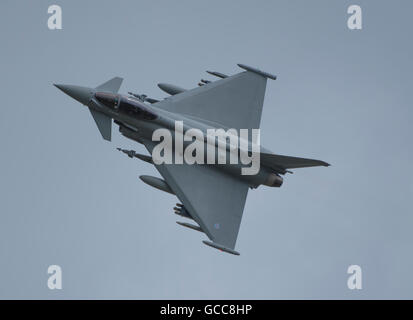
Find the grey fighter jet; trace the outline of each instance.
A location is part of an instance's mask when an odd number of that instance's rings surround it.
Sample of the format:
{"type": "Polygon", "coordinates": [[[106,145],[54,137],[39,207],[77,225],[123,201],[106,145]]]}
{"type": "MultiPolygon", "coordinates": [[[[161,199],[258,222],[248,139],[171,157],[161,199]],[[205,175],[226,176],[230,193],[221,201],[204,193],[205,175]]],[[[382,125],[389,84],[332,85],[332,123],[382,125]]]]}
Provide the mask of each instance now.
{"type": "MultiPolygon", "coordinates": [[[[183,121],[185,131],[195,127],[205,133],[209,129],[259,129],[267,79],[276,80],[275,76],[252,67],[239,64],[243,71],[231,76],[216,72],[208,71],[208,73],[219,78],[217,81],[201,80],[196,88],[188,90],[177,86],[164,83],[157,85],[170,96],[161,100],[149,98],[145,95],[134,94],[124,95],[118,93],[123,79],[116,77],[94,88],[71,85],[54,84],[63,92],[88,107],[103,139],[111,141],[112,118],[122,135],[144,145],[151,155],[158,142],[153,141],[152,137],[155,130],[162,128],[169,130],[176,141],[175,125],[176,121],[183,121]]],[[[263,185],[271,187],[280,187],[283,182],[282,176],[292,169],[317,166],[330,166],[326,162],[318,160],[278,155],[260,146],[260,165],[258,173],[251,175],[241,175],[241,169],[246,165],[240,164],[190,164],[186,163],[156,164],[151,156],[139,154],[132,150],[118,149],[130,157],[139,159],[154,165],[164,179],[148,176],[140,176],[141,180],[158,189],[175,195],[180,201],[174,209],[175,214],[194,220],[197,224],[177,222],[181,225],[205,233],[209,240],[202,241],[207,245],[228,253],[239,255],[235,247],[248,190],[263,185]]]]}

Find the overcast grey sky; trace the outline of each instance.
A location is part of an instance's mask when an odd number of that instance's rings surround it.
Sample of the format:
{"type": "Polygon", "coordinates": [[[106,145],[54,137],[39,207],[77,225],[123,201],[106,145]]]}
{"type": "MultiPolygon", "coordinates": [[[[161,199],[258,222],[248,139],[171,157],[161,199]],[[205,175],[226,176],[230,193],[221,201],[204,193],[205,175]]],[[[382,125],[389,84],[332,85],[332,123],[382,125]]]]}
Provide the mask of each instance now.
{"type": "Polygon", "coordinates": [[[1,79],[0,138],[0,298],[173,298],[289,299],[294,298],[413,298],[412,201],[413,192],[412,149],[412,3],[407,1],[131,1],[4,1],[0,2],[1,79]],[[127,158],[114,149],[119,146],[145,152],[143,147],[121,136],[115,129],[112,142],[103,141],[87,109],[52,86],[53,82],[95,86],[115,76],[125,78],[120,92],[137,91],[158,99],[166,96],[155,86],[159,82],[169,82],[188,88],[195,87],[201,77],[214,80],[203,72],[210,69],[230,74],[240,72],[235,63],[244,63],[278,75],[278,80],[268,82],[261,124],[261,143],[276,153],[326,160],[333,166],[297,170],[286,178],[281,189],[262,187],[249,193],[237,243],[239,258],[202,245],[205,236],[177,225],[181,219],[173,214],[174,197],[143,184],[137,177],[142,174],[160,176],[150,164],[127,158]],[[363,272],[363,290],[353,292],[347,288],[347,267],[352,264],[361,265],[363,272]],[[358,3],[363,9],[363,30],[351,31],[347,28],[347,6],[358,3]],[[47,28],[47,7],[53,4],[62,5],[64,29],[52,31],[47,28]],[[59,264],[63,270],[63,290],[47,289],[47,266],[59,264]]]}

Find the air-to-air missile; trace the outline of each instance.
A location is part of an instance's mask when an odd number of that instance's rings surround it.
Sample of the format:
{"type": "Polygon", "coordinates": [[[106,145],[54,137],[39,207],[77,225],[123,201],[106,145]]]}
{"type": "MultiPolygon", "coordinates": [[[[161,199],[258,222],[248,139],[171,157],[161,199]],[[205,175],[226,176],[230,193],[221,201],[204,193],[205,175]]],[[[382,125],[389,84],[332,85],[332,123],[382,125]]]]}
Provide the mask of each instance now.
{"type": "Polygon", "coordinates": [[[174,213],[180,216],[188,218],[193,220],[189,213],[183,205],[179,203],[178,202],[174,208],[174,213]]]}
{"type": "Polygon", "coordinates": [[[171,95],[173,95],[186,91],[186,89],[184,89],[178,86],[170,84],[164,83],[159,83],[158,86],[160,89],[167,93],[171,95]]]}
{"type": "Polygon", "coordinates": [[[185,227],[201,232],[203,232],[203,231],[199,226],[184,222],[177,221],[177,225],[178,224],[185,227]]]}
{"type": "Polygon", "coordinates": [[[152,104],[158,102],[159,102],[159,100],[151,98],[144,94],[142,94],[140,95],[132,92],[128,92],[128,94],[134,97],[143,102],[148,102],[152,104]]]}
{"type": "Polygon", "coordinates": [[[124,153],[129,157],[131,158],[135,157],[143,161],[153,164],[153,162],[151,156],[144,155],[142,154],[136,153],[136,151],[132,150],[128,150],[120,148],[118,148],[116,149],[124,153]]]}
{"type": "Polygon", "coordinates": [[[122,152],[126,154],[128,157],[133,158],[135,156],[136,152],[133,150],[129,150],[118,148],[117,149],[117,150],[122,152]]]}
{"type": "Polygon", "coordinates": [[[228,76],[222,73],[214,71],[205,71],[208,73],[217,77],[222,78],[227,78],[228,76]]]}
{"type": "Polygon", "coordinates": [[[146,175],[142,175],[138,177],[145,183],[155,188],[168,193],[175,195],[175,194],[169,186],[165,181],[159,178],[151,176],[146,175]]]}
{"type": "Polygon", "coordinates": [[[275,75],[265,72],[253,67],[245,65],[246,64],[237,64],[240,68],[244,69],[244,70],[259,74],[267,78],[274,80],[276,80],[277,77],[275,75]]]}
{"type": "Polygon", "coordinates": [[[211,83],[211,81],[207,80],[201,79],[199,83],[198,82],[198,86],[202,86],[206,84],[211,83]]]}

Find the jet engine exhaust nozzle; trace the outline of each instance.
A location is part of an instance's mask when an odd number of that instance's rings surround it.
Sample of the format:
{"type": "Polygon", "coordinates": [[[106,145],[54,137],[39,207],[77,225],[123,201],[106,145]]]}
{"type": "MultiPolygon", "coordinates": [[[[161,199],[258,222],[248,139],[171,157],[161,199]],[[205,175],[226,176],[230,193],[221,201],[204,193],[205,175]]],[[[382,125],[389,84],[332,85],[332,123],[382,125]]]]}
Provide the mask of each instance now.
{"type": "Polygon", "coordinates": [[[283,178],[276,174],[272,173],[270,174],[269,174],[264,184],[265,185],[271,187],[281,187],[281,186],[283,183],[283,178]]]}

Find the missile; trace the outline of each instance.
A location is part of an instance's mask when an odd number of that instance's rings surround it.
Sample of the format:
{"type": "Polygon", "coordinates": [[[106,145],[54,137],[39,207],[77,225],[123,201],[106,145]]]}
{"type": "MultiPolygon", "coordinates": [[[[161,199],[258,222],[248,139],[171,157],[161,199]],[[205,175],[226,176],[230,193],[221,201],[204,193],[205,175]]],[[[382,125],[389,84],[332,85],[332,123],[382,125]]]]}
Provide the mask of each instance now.
{"type": "Polygon", "coordinates": [[[116,149],[126,154],[128,157],[133,158],[135,156],[136,152],[133,150],[128,150],[120,148],[118,148],[116,149]]]}
{"type": "Polygon", "coordinates": [[[143,102],[148,102],[152,104],[158,102],[159,102],[159,100],[151,98],[144,94],[142,94],[140,95],[132,92],[128,92],[128,94],[134,97],[143,102]]]}
{"type": "Polygon", "coordinates": [[[222,73],[213,71],[205,71],[208,73],[217,77],[222,78],[227,78],[228,76],[222,73]]]}
{"type": "Polygon", "coordinates": [[[138,129],[137,128],[132,126],[125,123],[123,123],[117,120],[114,120],[114,123],[118,125],[119,125],[119,130],[121,131],[122,128],[127,128],[127,129],[132,131],[134,132],[138,132],[138,129]]]}
{"type": "Polygon", "coordinates": [[[142,154],[136,153],[136,151],[132,150],[128,150],[120,148],[118,148],[116,149],[124,153],[129,157],[131,158],[135,157],[143,161],[153,164],[153,162],[151,156],[144,155],[142,154]]]}
{"type": "Polygon", "coordinates": [[[119,124],[119,130],[122,135],[138,142],[142,144],[144,143],[140,136],[136,131],[129,127],[117,121],[114,122],[118,124],[119,124]]]}
{"type": "Polygon", "coordinates": [[[175,85],[164,83],[159,83],[158,86],[161,90],[171,95],[179,94],[180,93],[186,91],[186,89],[184,89],[175,85]]]}
{"type": "Polygon", "coordinates": [[[178,224],[185,227],[201,232],[203,232],[203,231],[199,226],[184,222],[181,222],[177,221],[177,225],[178,224]]]}
{"type": "Polygon", "coordinates": [[[194,220],[193,219],[189,213],[183,205],[177,202],[176,207],[174,207],[174,213],[180,216],[194,220]]]}
{"type": "Polygon", "coordinates": [[[237,64],[239,67],[243,69],[260,75],[267,78],[274,80],[278,79],[277,78],[275,75],[265,72],[253,67],[247,65],[241,64],[237,64]]]}
{"type": "Polygon", "coordinates": [[[175,195],[175,194],[169,186],[165,181],[159,178],[151,176],[145,175],[141,175],[139,178],[145,183],[155,188],[168,193],[175,195]]]}
{"type": "Polygon", "coordinates": [[[200,81],[206,84],[210,83],[212,81],[201,79],[200,81]]]}
{"type": "Polygon", "coordinates": [[[128,94],[132,96],[137,98],[138,99],[142,101],[144,101],[144,98],[146,98],[146,95],[143,94],[141,95],[131,92],[128,92],[128,94]]]}
{"type": "Polygon", "coordinates": [[[135,157],[145,162],[153,164],[153,161],[151,156],[144,155],[137,153],[135,153],[135,157]]]}
{"type": "Polygon", "coordinates": [[[152,104],[159,102],[159,100],[147,97],[146,99],[145,97],[145,101],[146,101],[152,104]]]}

